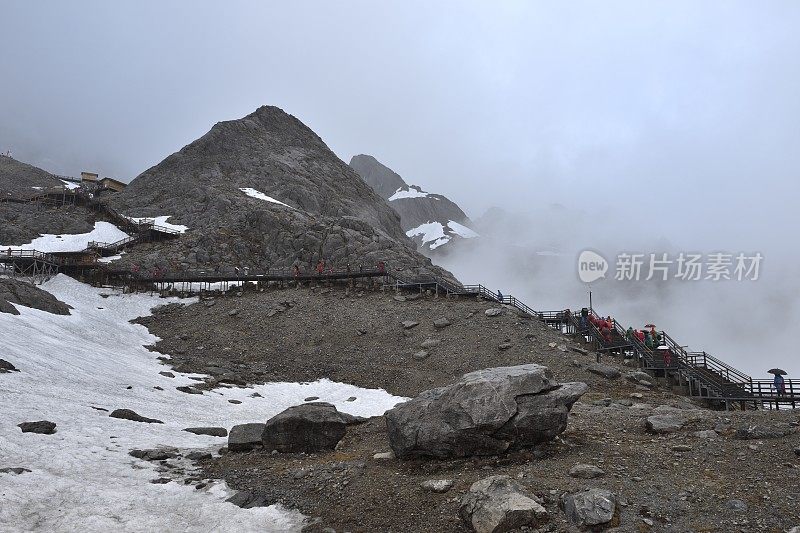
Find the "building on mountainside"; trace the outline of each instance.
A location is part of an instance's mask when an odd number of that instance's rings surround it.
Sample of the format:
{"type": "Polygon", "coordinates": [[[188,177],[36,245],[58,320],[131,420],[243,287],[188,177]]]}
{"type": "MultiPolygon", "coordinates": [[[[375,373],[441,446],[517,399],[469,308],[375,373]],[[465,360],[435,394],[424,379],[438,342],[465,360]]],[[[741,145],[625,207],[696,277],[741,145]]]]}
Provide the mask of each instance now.
{"type": "Polygon", "coordinates": [[[70,176],[64,175],[55,175],[57,178],[62,180],[74,183],[80,183],[83,181],[81,177],[70,176]]]}
{"type": "Polygon", "coordinates": [[[88,172],[86,171],[82,171],[81,174],[81,181],[84,182],[94,183],[98,181],[99,177],[97,173],[88,172]]]}
{"type": "Polygon", "coordinates": [[[126,188],[127,184],[113,178],[105,177],[100,179],[98,183],[100,189],[106,190],[110,190],[116,192],[120,192],[126,188]]]}

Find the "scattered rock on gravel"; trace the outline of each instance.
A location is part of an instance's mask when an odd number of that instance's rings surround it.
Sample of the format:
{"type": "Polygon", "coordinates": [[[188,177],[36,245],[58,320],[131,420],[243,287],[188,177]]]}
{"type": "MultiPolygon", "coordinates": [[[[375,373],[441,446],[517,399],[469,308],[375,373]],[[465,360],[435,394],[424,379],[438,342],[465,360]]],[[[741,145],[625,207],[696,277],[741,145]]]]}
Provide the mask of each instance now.
{"type": "Polygon", "coordinates": [[[645,423],[646,428],[649,432],[658,434],[669,433],[679,431],[687,424],[692,421],[700,419],[706,416],[704,411],[696,409],[680,409],[663,405],[658,407],[653,411],[653,415],[647,418],[645,423]]]}
{"type": "Polygon", "coordinates": [[[614,518],[617,502],[617,494],[605,489],[592,488],[577,493],[564,495],[563,505],[566,516],[570,522],[580,527],[590,527],[608,523],[614,518]]]}
{"type": "Polygon", "coordinates": [[[137,422],[150,423],[155,423],[162,424],[164,423],[160,420],[145,417],[138,414],[134,411],[129,409],[116,409],[110,413],[110,417],[128,420],[137,422]]]}
{"type": "Polygon", "coordinates": [[[776,424],[768,426],[761,425],[743,426],[737,429],[735,436],[738,439],[743,439],[748,440],[759,439],[782,438],[795,432],[795,429],[787,424],[776,424]]]}
{"type": "Polygon", "coordinates": [[[411,320],[407,320],[402,322],[402,325],[404,329],[411,329],[419,325],[419,322],[411,320]]]}
{"type": "Polygon", "coordinates": [[[317,402],[291,407],[268,420],[265,425],[262,436],[262,442],[266,450],[275,450],[286,453],[293,453],[302,452],[309,453],[335,449],[336,444],[344,437],[346,430],[346,423],[334,405],[322,402],[317,402]]]}
{"type": "Polygon", "coordinates": [[[398,458],[424,456],[441,458],[499,454],[513,447],[528,446],[550,440],[566,429],[568,413],[573,404],[589,388],[583,383],[556,383],[548,369],[540,365],[531,364],[509,367],[492,368],[466,374],[454,385],[426,391],[410,401],[397,405],[385,414],[390,445],[398,458]]]}
{"type": "Polygon", "coordinates": [[[17,424],[23,433],[31,433],[44,434],[48,435],[56,432],[56,424],[49,421],[41,420],[43,421],[27,422],[17,424]]]}
{"type": "Polygon", "coordinates": [[[535,527],[545,522],[548,517],[547,510],[537,501],[525,493],[521,485],[506,476],[491,476],[472,484],[469,491],[462,500],[459,514],[465,524],[473,531],[477,533],[498,533],[518,529],[524,527],[535,527]]]}
{"type": "Polygon", "coordinates": [[[599,375],[607,379],[615,379],[621,376],[621,372],[615,367],[599,363],[592,363],[586,366],[586,368],[589,372],[599,375]]]}
{"type": "Polygon", "coordinates": [[[416,360],[420,361],[428,358],[429,354],[430,353],[425,350],[422,350],[415,352],[412,357],[416,360]]]}
{"type": "Polygon", "coordinates": [[[428,349],[438,346],[442,342],[440,339],[428,338],[420,344],[420,347],[427,350],[428,349]]]}
{"type": "Polygon", "coordinates": [[[205,435],[219,437],[224,437],[228,436],[228,432],[226,428],[218,427],[192,427],[186,428],[183,431],[189,432],[198,435],[205,435]]]}
{"type": "Polygon", "coordinates": [[[588,464],[578,464],[570,469],[569,474],[572,477],[582,479],[591,479],[601,477],[605,475],[605,472],[597,466],[588,464]]]}
{"type": "Polygon", "coordinates": [[[484,311],[485,315],[489,317],[494,317],[499,316],[503,314],[503,309],[499,308],[491,308],[484,311]]]}
{"type": "Polygon", "coordinates": [[[444,493],[448,491],[452,488],[454,484],[453,480],[445,479],[436,479],[434,480],[427,480],[421,483],[420,485],[422,489],[429,492],[440,493],[444,493]]]}
{"type": "Polygon", "coordinates": [[[235,452],[248,451],[262,446],[262,436],[266,425],[262,423],[249,423],[233,426],[230,431],[228,438],[228,451],[235,452]]]}
{"type": "Polygon", "coordinates": [[[159,461],[177,457],[177,452],[173,449],[134,449],[129,452],[130,456],[147,461],[159,461]]]}
{"type": "Polygon", "coordinates": [[[442,329],[447,327],[451,325],[451,322],[446,318],[440,318],[442,319],[438,319],[433,322],[434,327],[438,329],[442,329]]]}

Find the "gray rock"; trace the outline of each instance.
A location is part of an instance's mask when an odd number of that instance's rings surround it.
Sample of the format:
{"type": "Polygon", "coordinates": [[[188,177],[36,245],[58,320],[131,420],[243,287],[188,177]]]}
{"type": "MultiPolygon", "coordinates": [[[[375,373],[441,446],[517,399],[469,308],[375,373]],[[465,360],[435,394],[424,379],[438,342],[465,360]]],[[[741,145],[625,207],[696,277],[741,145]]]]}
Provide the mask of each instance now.
{"type": "Polygon", "coordinates": [[[572,477],[582,479],[592,479],[604,476],[605,472],[597,466],[588,464],[577,464],[570,469],[569,474],[572,477]]]}
{"type": "Polygon", "coordinates": [[[473,483],[469,491],[464,497],[461,502],[459,513],[462,520],[469,529],[477,533],[498,533],[513,530],[524,527],[537,527],[547,521],[548,513],[541,503],[525,493],[521,485],[506,476],[492,476],[473,483]]]}
{"type": "Polygon", "coordinates": [[[632,382],[636,383],[640,382],[645,381],[649,383],[652,378],[650,375],[645,372],[641,371],[634,371],[632,372],[627,372],[625,375],[625,379],[632,382]]]}
{"type": "Polygon", "coordinates": [[[658,434],[670,433],[679,431],[689,422],[701,419],[705,417],[706,413],[701,410],[695,409],[680,409],[662,405],[656,408],[653,412],[654,414],[646,419],[645,424],[647,431],[658,434]]]}
{"type": "Polygon", "coordinates": [[[192,427],[186,428],[183,431],[189,432],[198,435],[205,435],[219,437],[224,437],[228,436],[228,432],[226,428],[218,427],[192,427]]]}
{"type": "Polygon", "coordinates": [[[401,296],[397,295],[393,297],[393,300],[399,302],[405,302],[408,300],[403,296],[401,296]]]}
{"type": "Polygon", "coordinates": [[[784,423],[777,423],[769,426],[759,425],[745,426],[739,427],[736,431],[735,437],[738,439],[750,440],[757,439],[762,439],[781,438],[795,433],[796,429],[784,423]]]}
{"type": "Polygon", "coordinates": [[[0,468],[0,473],[3,473],[19,475],[24,473],[28,473],[32,472],[31,470],[23,467],[7,467],[3,468],[0,468]]]}
{"type": "Polygon", "coordinates": [[[185,455],[186,459],[194,461],[198,461],[209,460],[213,458],[213,454],[206,452],[193,451],[195,452],[190,452],[185,455]]]}
{"type": "Polygon", "coordinates": [[[385,414],[390,445],[398,458],[422,456],[442,458],[497,454],[512,448],[527,446],[550,440],[566,429],[568,414],[574,402],[589,389],[584,383],[556,384],[548,368],[538,365],[525,365],[487,369],[467,374],[450,386],[425,391],[415,398],[397,406],[385,414]]]}
{"type": "Polygon", "coordinates": [[[109,414],[110,417],[128,420],[137,422],[148,423],[155,423],[164,424],[160,420],[144,417],[129,409],[116,409],[109,414]]]}
{"type": "Polygon", "coordinates": [[[719,436],[716,431],[712,430],[704,430],[696,432],[695,431],[694,435],[699,438],[708,439],[715,439],[719,438],[719,436]]]}
{"type": "Polygon", "coordinates": [[[444,479],[436,479],[434,480],[429,480],[423,481],[420,485],[423,490],[430,492],[439,493],[443,493],[447,492],[452,488],[454,484],[454,480],[444,479]]]}
{"type": "Polygon", "coordinates": [[[439,339],[428,338],[420,344],[420,347],[424,349],[430,349],[439,345],[442,341],[439,339]]]}
{"type": "Polygon", "coordinates": [[[228,450],[232,452],[237,452],[248,451],[262,446],[262,436],[266,425],[262,423],[249,423],[247,424],[236,425],[231,428],[228,437],[228,450]]]}
{"type": "Polygon", "coordinates": [[[800,446],[794,448],[794,454],[799,457],[800,457],[800,446]]]}
{"type": "Polygon", "coordinates": [[[429,354],[430,353],[424,350],[420,350],[420,351],[414,353],[412,357],[416,360],[423,360],[428,358],[429,354]]]}
{"type": "Polygon", "coordinates": [[[312,402],[320,399],[316,396],[312,396],[310,397],[306,397],[304,400],[304,402],[312,402]]]}
{"type": "Polygon", "coordinates": [[[582,355],[589,355],[589,351],[579,347],[574,346],[570,346],[569,349],[573,351],[582,355]]]}
{"type": "Polygon", "coordinates": [[[747,504],[743,501],[738,499],[731,499],[726,502],[726,507],[736,512],[747,512],[748,508],[747,504]]]}
{"type": "Polygon", "coordinates": [[[175,388],[177,389],[175,390],[189,394],[195,394],[202,395],[203,393],[202,391],[193,387],[189,386],[180,386],[175,388]]]}
{"type": "Polygon", "coordinates": [[[275,450],[286,453],[303,452],[309,453],[329,450],[333,450],[346,433],[346,422],[333,404],[318,402],[291,407],[270,419],[266,422],[262,436],[262,443],[267,450],[275,450]]]}
{"type": "Polygon", "coordinates": [[[672,446],[672,451],[681,453],[686,452],[692,451],[692,447],[690,445],[682,444],[677,444],[672,446]]]}
{"type": "Polygon", "coordinates": [[[512,348],[513,345],[511,343],[507,342],[505,343],[501,343],[498,347],[499,350],[504,351],[509,349],[512,348]]]}
{"type": "Polygon", "coordinates": [[[435,328],[440,329],[445,328],[451,325],[451,322],[446,318],[442,318],[434,321],[433,324],[435,328]]]}
{"type": "Polygon", "coordinates": [[[162,371],[158,373],[161,375],[170,378],[174,378],[175,376],[172,372],[166,371],[162,371]]]}
{"type": "Polygon", "coordinates": [[[412,320],[402,321],[402,325],[404,329],[411,329],[419,325],[419,322],[418,322],[412,320]]]}
{"type": "Polygon", "coordinates": [[[240,309],[233,309],[228,312],[228,316],[229,316],[233,317],[238,315],[240,311],[238,310],[240,309]]]}
{"type": "Polygon", "coordinates": [[[43,421],[27,422],[17,424],[23,433],[30,433],[45,434],[47,435],[56,433],[56,424],[49,421],[41,420],[43,421]]]}
{"type": "Polygon", "coordinates": [[[566,516],[570,522],[580,527],[590,527],[605,524],[611,521],[614,516],[618,499],[616,494],[611,491],[604,489],[592,488],[577,493],[564,495],[563,505],[566,516]]]}
{"type": "Polygon", "coordinates": [[[250,491],[239,491],[225,501],[236,505],[241,508],[248,509],[258,507],[265,507],[271,504],[267,496],[258,494],[250,491]]]}
{"type": "Polygon", "coordinates": [[[3,312],[19,316],[19,312],[11,303],[40,310],[53,314],[62,315],[69,315],[71,307],[60,301],[51,294],[30,283],[10,278],[0,278],[0,312],[3,312]]]}
{"type": "Polygon", "coordinates": [[[367,421],[367,418],[350,414],[349,413],[339,412],[339,415],[345,423],[347,425],[356,425],[361,424],[367,421]]]}
{"type": "Polygon", "coordinates": [[[3,359],[0,359],[0,373],[9,372],[18,372],[19,370],[11,363],[3,359]]]}
{"type": "Polygon", "coordinates": [[[388,452],[382,452],[376,453],[373,455],[373,459],[378,460],[391,460],[396,459],[394,452],[390,451],[388,452]]]}
{"type": "Polygon", "coordinates": [[[159,461],[177,457],[178,455],[175,449],[134,449],[129,452],[130,456],[147,461],[159,461]]]}
{"type": "Polygon", "coordinates": [[[499,316],[503,314],[503,309],[501,308],[491,308],[484,311],[485,315],[489,317],[494,317],[499,316]]]}
{"type": "Polygon", "coordinates": [[[586,366],[586,370],[590,372],[601,376],[608,379],[615,379],[621,376],[621,372],[615,367],[599,363],[591,363],[586,366]]]}

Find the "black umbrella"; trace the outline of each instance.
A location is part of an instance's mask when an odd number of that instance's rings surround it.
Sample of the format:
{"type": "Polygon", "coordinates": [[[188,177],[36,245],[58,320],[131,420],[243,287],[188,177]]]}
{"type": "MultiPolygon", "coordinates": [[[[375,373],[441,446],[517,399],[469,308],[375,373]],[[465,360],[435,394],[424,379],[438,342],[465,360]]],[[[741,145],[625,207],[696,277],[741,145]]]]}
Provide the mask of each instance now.
{"type": "Polygon", "coordinates": [[[777,375],[787,375],[787,372],[783,370],[778,368],[776,368],[768,370],[768,374],[769,373],[777,375]]]}

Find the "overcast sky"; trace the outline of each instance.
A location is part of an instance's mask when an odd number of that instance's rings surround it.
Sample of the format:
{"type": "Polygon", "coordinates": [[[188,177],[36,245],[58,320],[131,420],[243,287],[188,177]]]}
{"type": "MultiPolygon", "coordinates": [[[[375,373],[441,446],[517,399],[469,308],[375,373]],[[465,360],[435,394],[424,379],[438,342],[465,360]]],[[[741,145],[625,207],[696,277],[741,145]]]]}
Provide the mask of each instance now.
{"type": "Polygon", "coordinates": [[[412,182],[452,197],[474,218],[494,204],[521,212],[554,202],[588,213],[592,232],[620,236],[620,247],[634,234],[668,240],[676,249],[765,251],[765,265],[797,279],[798,173],[800,163],[800,3],[795,1],[533,2],[354,2],[4,1],[0,47],[0,152],[10,149],[17,158],[59,173],[75,174],[85,169],[128,180],[204,133],[216,122],[244,116],[263,104],[277,105],[306,122],[346,162],[356,153],[370,153],[412,182]]]}

